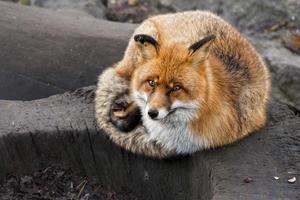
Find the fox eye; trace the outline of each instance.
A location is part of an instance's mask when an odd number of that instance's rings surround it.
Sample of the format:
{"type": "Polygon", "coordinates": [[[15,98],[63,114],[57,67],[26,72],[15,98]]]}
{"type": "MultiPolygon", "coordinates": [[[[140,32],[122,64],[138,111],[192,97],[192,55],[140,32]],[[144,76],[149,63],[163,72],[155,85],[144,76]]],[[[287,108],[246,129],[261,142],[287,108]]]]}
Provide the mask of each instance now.
{"type": "Polygon", "coordinates": [[[148,83],[150,87],[154,87],[155,86],[155,82],[152,80],[148,80],[148,83]]]}
{"type": "Polygon", "coordinates": [[[181,87],[177,85],[175,86],[171,89],[171,92],[175,92],[181,89],[181,87]]]}

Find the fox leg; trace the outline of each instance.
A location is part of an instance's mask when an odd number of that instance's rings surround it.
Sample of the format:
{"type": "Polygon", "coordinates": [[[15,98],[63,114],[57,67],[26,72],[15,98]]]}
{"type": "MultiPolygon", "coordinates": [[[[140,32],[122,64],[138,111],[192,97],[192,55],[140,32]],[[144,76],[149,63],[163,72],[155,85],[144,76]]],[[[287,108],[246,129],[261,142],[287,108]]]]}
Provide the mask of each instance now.
{"type": "MultiPolygon", "coordinates": [[[[96,93],[95,102],[95,110],[96,120],[98,125],[109,137],[113,142],[125,149],[134,153],[141,154],[152,157],[163,158],[168,157],[174,155],[174,152],[170,150],[164,148],[159,144],[155,141],[150,139],[149,135],[146,130],[142,125],[139,125],[132,130],[126,133],[121,131],[114,125],[112,117],[122,116],[126,116],[127,108],[131,107],[129,106],[123,110],[114,109],[119,107],[115,105],[116,99],[128,91],[128,87],[129,83],[126,79],[119,77],[114,68],[110,68],[105,71],[99,77],[96,93]]],[[[129,115],[131,114],[130,109],[129,110],[129,115]]],[[[122,103],[118,103],[122,105],[122,103]]]]}
{"type": "Polygon", "coordinates": [[[136,104],[132,101],[131,101],[129,96],[128,93],[125,93],[121,95],[117,97],[117,98],[113,103],[111,108],[110,117],[111,121],[119,130],[124,132],[128,132],[132,130],[140,123],[141,119],[141,114],[139,109],[136,104]]]}

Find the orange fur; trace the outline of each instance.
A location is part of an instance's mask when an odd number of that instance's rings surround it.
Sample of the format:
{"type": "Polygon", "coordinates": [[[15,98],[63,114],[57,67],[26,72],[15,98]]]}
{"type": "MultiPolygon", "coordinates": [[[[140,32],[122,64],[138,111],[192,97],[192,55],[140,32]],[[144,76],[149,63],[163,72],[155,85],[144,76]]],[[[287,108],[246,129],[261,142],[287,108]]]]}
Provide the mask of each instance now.
{"type": "Polygon", "coordinates": [[[260,57],[246,39],[230,25],[211,13],[196,11],[181,14],[165,15],[154,17],[146,21],[134,33],[146,33],[154,37],[160,44],[158,53],[150,49],[138,49],[134,41],[130,41],[123,60],[117,65],[116,69],[120,76],[125,77],[130,80],[130,89],[132,93],[136,91],[144,91],[149,97],[149,104],[156,108],[164,107],[168,108],[177,100],[184,102],[197,101],[200,105],[197,111],[197,117],[190,121],[189,126],[193,133],[209,141],[209,147],[216,147],[231,143],[245,136],[264,125],[266,118],[266,106],[269,95],[270,82],[268,70],[260,57]],[[197,50],[192,56],[187,47],[206,35],[213,33],[216,37],[215,41],[210,42],[206,49],[197,50]],[[183,88],[178,91],[169,92],[177,83],[183,88]],[[148,80],[154,80],[156,89],[149,87],[148,80]],[[144,52],[153,57],[147,58],[141,56],[144,52]],[[207,21],[197,21],[203,18],[207,21]],[[184,32],[188,29],[191,33],[184,32]]]}

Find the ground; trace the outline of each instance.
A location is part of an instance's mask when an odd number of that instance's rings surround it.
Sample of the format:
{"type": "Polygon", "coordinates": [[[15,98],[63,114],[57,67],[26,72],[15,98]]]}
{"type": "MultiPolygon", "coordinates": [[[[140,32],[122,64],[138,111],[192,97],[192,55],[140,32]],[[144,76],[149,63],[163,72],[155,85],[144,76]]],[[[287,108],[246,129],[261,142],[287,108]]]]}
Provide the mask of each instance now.
{"type": "Polygon", "coordinates": [[[63,167],[59,164],[53,165],[37,170],[33,173],[22,176],[12,173],[7,175],[6,180],[0,187],[0,200],[10,200],[14,199],[21,200],[37,199],[42,200],[69,200],[73,199],[90,200],[138,200],[133,194],[124,192],[122,193],[117,193],[112,190],[111,187],[100,183],[95,179],[82,176],[79,172],[75,172],[70,168],[63,167]]]}

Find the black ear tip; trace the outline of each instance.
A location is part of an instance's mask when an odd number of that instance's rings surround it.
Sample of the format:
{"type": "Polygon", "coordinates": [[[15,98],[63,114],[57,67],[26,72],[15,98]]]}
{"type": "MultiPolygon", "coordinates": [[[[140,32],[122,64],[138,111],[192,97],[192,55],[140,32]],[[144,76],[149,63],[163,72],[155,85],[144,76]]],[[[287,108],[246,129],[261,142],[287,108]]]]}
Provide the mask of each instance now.
{"type": "Polygon", "coordinates": [[[211,40],[217,39],[216,38],[216,36],[212,34],[212,35],[209,36],[211,40]]]}
{"type": "Polygon", "coordinates": [[[209,35],[205,37],[199,41],[190,46],[189,49],[190,50],[193,52],[197,51],[198,49],[207,43],[211,41],[215,40],[216,36],[212,34],[210,35],[209,35]]]}
{"type": "Polygon", "coordinates": [[[216,36],[212,34],[210,35],[209,35],[203,38],[202,40],[206,42],[212,41],[216,39],[216,36]]]}
{"type": "Polygon", "coordinates": [[[142,40],[143,36],[140,34],[134,36],[134,40],[137,42],[142,40]]]}
{"type": "Polygon", "coordinates": [[[150,43],[151,44],[157,48],[159,46],[157,41],[151,36],[144,34],[138,34],[134,36],[134,40],[137,42],[141,42],[139,43],[144,44],[146,42],[150,43]]]}

